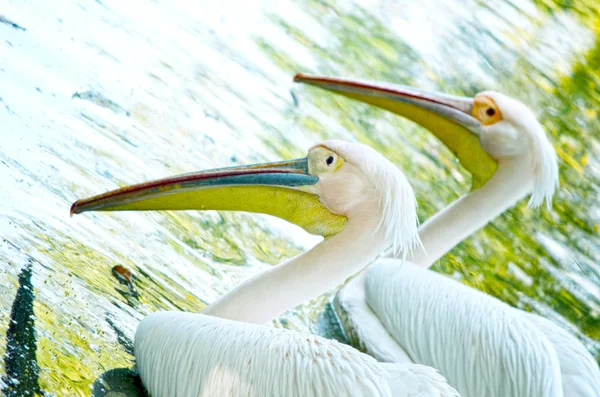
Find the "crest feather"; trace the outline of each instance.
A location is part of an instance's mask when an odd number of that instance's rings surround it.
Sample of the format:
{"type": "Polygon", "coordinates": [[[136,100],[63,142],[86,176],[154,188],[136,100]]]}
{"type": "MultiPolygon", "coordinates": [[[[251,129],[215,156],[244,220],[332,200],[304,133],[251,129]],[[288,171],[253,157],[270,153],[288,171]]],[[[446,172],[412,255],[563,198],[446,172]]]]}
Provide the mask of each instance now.
{"type": "Polygon", "coordinates": [[[500,109],[504,119],[514,127],[518,134],[523,133],[526,135],[529,145],[529,157],[531,161],[530,167],[533,172],[533,184],[530,198],[528,202],[529,207],[538,208],[545,200],[548,210],[552,205],[552,198],[559,184],[559,178],[557,154],[554,148],[550,142],[542,126],[533,112],[526,105],[515,99],[500,93],[491,91],[482,93],[491,97],[500,109]]]}
{"type": "Polygon", "coordinates": [[[555,191],[559,185],[558,161],[555,149],[549,141],[541,126],[538,122],[536,130],[530,136],[533,153],[534,187],[530,198],[527,205],[536,209],[545,201],[548,209],[552,208],[552,199],[555,191]]]}
{"type": "Polygon", "coordinates": [[[359,167],[369,178],[379,196],[379,203],[381,211],[381,218],[376,231],[382,230],[395,255],[405,258],[416,248],[422,246],[418,233],[417,204],[413,190],[407,179],[398,167],[372,148],[366,145],[358,143],[352,143],[336,140],[328,140],[322,144],[341,155],[345,160],[359,167]]]}

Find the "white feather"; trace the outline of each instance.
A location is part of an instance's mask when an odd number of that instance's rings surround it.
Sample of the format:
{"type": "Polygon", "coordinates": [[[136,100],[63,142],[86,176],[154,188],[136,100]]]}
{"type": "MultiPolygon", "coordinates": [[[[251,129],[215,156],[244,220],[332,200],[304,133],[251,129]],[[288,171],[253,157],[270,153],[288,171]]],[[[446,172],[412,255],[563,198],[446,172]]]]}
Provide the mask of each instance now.
{"type": "Polygon", "coordinates": [[[531,110],[521,102],[500,93],[487,91],[483,93],[491,97],[499,108],[503,116],[503,120],[493,125],[483,128],[482,143],[487,150],[498,155],[501,160],[525,158],[530,161],[521,171],[527,173],[532,173],[533,183],[528,206],[536,208],[546,201],[547,208],[551,208],[553,195],[559,184],[558,162],[556,153],[541,125],[531,110]],[[489,140],[494,142],[485,142],[489,140]]]}
{"type": "Polygon", "coordinates": [[[343,324],[344,329],[352,344],[356,346],[381,362],[396,363],[409,363],[413,362],[405,351],[391,336],[377,317],[367,305],[364,286],[366,271],[364,271],[348,281],[337,293],[334,300],[334,307],[343,324]]]}
{"type": "Polygon", "coordinates": [[[496,299],[434,272],[418,267],[411,263],[388,260],[380,260],[367,271],[362,279],[354,279],[344,286],[336,298],[340,302],[335,306],[344,310],[345,328],[350,327],[368,353],[377,356],[383,352],[405,352],[411,361],[436,367],[464,397],[480,395],[486,389],[485,396],[504,396],[508,389],[514,395],[585,397],[600,397],[600,369],[592,356],[575,337],[545,318],[513,308],[496,299]],[[388,330],[394,339],[385,338],[388,330]],[[492,392],[487,387],[497,387],[492,392]]]}
{"type": "Polygon", "coordinates": [[[539,124],[537,124],[538,128],[532,131],[531,138],[532,149],[535,153],[533,157],[534,185],[528,204],[530,207],[537,208],[545,201],[548,209],[552,207],[552,200],[555,190],[559,187],[558,166],[556,152],[544,133],[539,124]]]}
{"type": "Polygon", "coordinates": [[[161,312],[150,315],[139,324],[135,338],[135,352],[138,370],[145,386],[153,397],[189,397],[252,396],[261,397],[272,396],[301,397],[320,396],[402,396],[413,397],[456,396],[456,392],[446,384],[441,376],[432,369],[417,365],[381,365],[372,358],[348,346],[313,335],[305,335],[294,331],[242,323],[199,314],[175,312],[161,312]]]}
{"type": "Polygon", "coordinates": [[[391,260],[378,260],[367,272],[365,283],[367,303],[384,327],[414,362],[435,367],[463,397],[475,397],[532,396],[557,397],[562,396],[560,367],[556,351],[544,333],[501,301],[433,272],[428,271],[412,264],[391,260]]]}
{"type": "Polygon", "coordinates": [[[386,239],[391,246],[395,255],[405,257],[418,247],[422,247],[417,231],[418,227],[418,218],[416,212],[417,203],[412,188],[403,173],[392,163],[372,148],[361,143],[353,143],[337,140],[328,140],[320,144],[334,151],[344,158],[346,162],[353,164],[362,170],[378,193],[381,216],[377,230],[383,230],[386,239]]]}
{"type": "Polygon", "coordinates": [[[564,395],[570,397],[600,397],[600,368],[592,356],[586,349],[581,342],[568,332],[549,320],[538,315],[521,311],[517,309],[512,309],[517,313],[536,326],[548,339],[552,344],[559,358],[563,387],[564,395]]]}
{"type": "Polygon", "coordinates": [[[381,366],[389,373],[388,384],[394,392],[393,396],[422,397],[446,397],[444,396],[460,397],[456,390],[449,386],[444,378],[434,369],[427,366],[415,364],[383,364],[382,362],[381,366]]]}

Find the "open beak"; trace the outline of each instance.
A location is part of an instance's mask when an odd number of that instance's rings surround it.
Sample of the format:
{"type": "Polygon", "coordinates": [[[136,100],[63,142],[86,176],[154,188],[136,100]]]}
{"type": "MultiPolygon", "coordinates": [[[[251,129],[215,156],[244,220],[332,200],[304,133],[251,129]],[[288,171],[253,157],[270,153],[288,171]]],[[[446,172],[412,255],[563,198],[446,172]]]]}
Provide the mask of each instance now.
{"type": "Polygon", "coordinates": [[[479,139],[479,135],[482,125],[476,118],[472,117],[473,102],[472,98],[454,96],[443,94],[431,93],[400,85],[378,83],[374,82],[297,74],[293,81],[313,85],[390,111],[413,121],[427,129],[441,140],[456,156],[465,169],[472,174],[472,190],[477,189],[487,182],[495,172],[497,167],[497,162],[484,151],[479,139]]]}
{"type": "Polygon", "coordinates": [[[71,214],[77,214],[89,211],[167,210],[212,210],[253,212],[276,216],[300,226],[310,233],[326,237],[336,234],[343,229],[347,221],[346,217],[331,213],[320,201],[316,193],[316,185],[319,178],[308,173],[308,162],[306,158],[296,160],[216,169],[185,174],[130,186],[111,191],[106,193],[77,201],[71,206],[71,214]]]}

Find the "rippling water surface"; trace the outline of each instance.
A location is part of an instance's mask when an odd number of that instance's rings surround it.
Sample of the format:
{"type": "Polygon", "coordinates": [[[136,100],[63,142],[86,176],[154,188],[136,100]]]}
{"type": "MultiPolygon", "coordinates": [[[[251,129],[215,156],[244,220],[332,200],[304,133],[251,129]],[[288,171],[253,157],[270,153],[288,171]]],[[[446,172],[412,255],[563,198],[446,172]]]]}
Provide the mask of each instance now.
{"type": "MultiPolygon", "coordinates": [[[[528,210],[524,201],[454,249],[433,267],[518,307],[541,313],[577,335],[596,358],[600,360],[600,141],[600,6],[595,0],[475,1],[245,1],[145,1],[87,0],[25,1],[7,0],[0,16],[0,339],[0,357],[5,355],[10,338],[31,334],[8,325],[14,299],[25,314],[27,300],[32,301],[37,341],[31,344],[39,369],[39,389],[53,395],[90,395],[92,382],[107,369],[132,366],[128,345],[138,321],[150,312],[167,309],[198,311],[244,279],[310,247],[320,240],[271,217],[234,213],[165,212],[161,213],[92,213],[69,218],[69,207],[74,200],[132,183],[204,168],[303,156],[311,145],[329,137],[353,140],[372,145],[405,170],[417,193],[421,221],[469,189],[470,179],[444,147],[422,129],[391,114],[317,90],[292,84],[292,75],[299,71],[387,81],[471,96],[484,89],[497,89],[529,103],[542,121],[560,157],[561,185],[552,210],[528,210]]],[[[316,321],[328,297],[323,297],[287,313],[273,325],[327,334],[331,331],[316,321]]],[[[0,372],[12,372],[9,362],[0,362],[0,372]]],[[[0,384],[13,382],[11,376],[3,376],[0,384]]]]}

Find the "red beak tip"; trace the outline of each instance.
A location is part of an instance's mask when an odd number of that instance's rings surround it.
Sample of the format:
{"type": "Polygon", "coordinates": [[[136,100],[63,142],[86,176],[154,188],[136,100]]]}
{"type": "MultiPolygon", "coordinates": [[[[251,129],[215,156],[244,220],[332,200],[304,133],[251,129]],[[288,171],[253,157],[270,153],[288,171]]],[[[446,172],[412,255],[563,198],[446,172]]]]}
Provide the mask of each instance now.
{"type": "Polygon", "coordinates": [[[296,82],[303,82],[307,76],[308,75],[306,75],[302,73],[298,73],[294,76],[293,81],[296,82]]]}
{"type": "Polygon", "coordinates": [[[79,201],[75,201],[70,208],[70,217],[71,217],[75,214],[79,214],[80,212],[78,208],[77,208],[79,201]]]}

